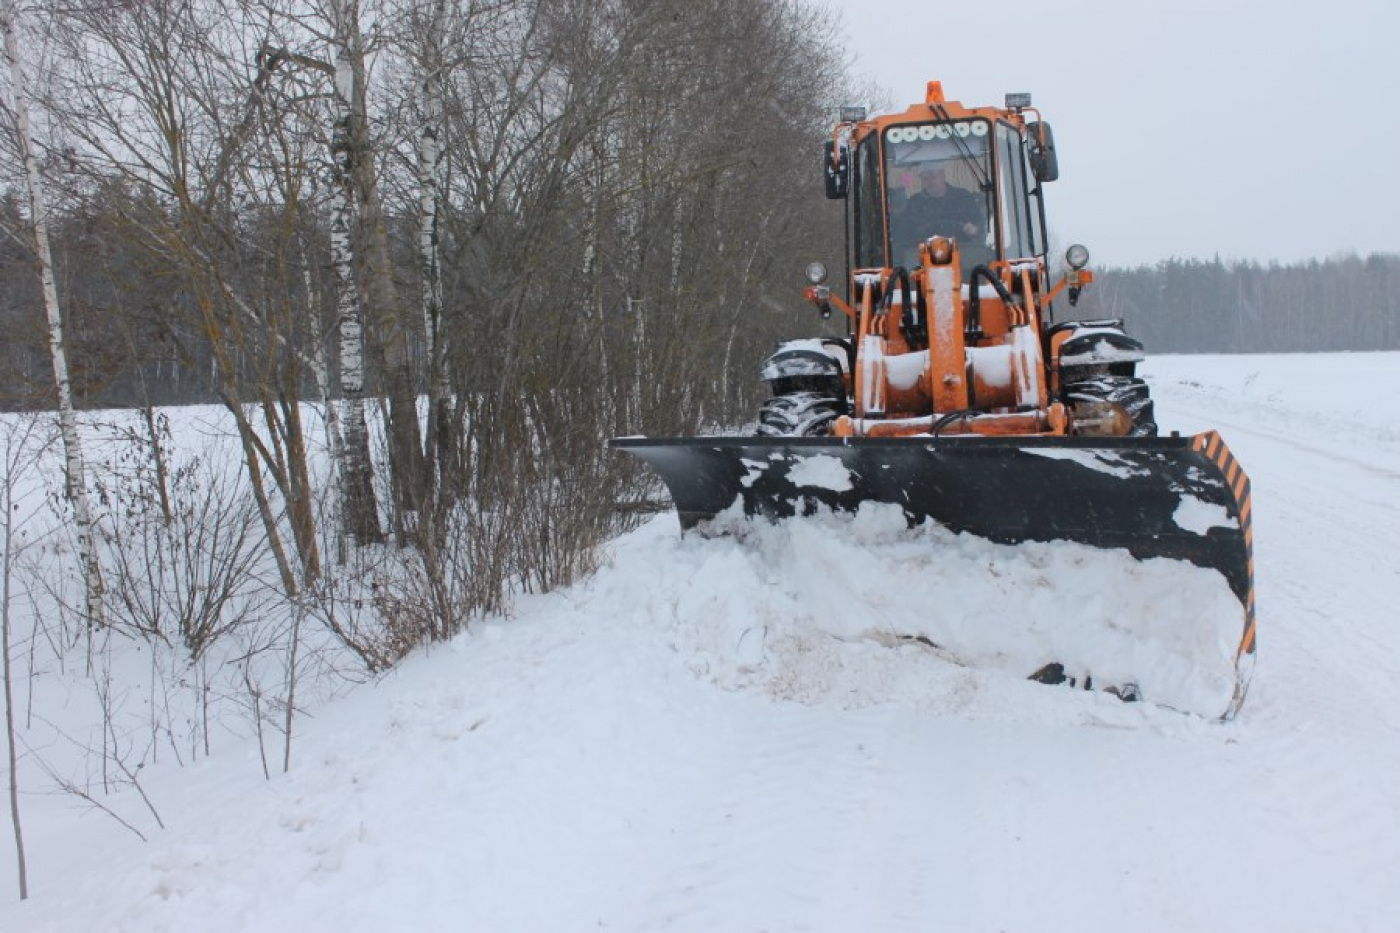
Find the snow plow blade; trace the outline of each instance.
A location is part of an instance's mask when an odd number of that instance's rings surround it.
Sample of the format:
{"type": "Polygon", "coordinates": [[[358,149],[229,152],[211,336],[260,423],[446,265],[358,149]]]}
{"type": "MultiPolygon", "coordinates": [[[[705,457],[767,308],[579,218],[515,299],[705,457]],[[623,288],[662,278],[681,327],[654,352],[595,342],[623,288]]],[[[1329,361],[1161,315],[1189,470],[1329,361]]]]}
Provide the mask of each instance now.
{"type": "Polygon", "coordinates": [[[1221,718],[1230,718],[1242,703],[1253,659],[1255,626],[1250,491],[1248,479],[1216,432],[1187,437],[989,437],[827,438],[705,437],[677,439],[618,438],[610,445],[644,459],[668,486],[682,529],[704,532],[706,522],[735,507],[748,516],[777,519],[812,513],[822,508],[854,512],[865,501],[900,505],[911,524],[928,521],[1004,544],[1066,540],[1104,549],[1124,549],[1138,559],[1169,558],[1219,572],[1244,609],[1235,661],[1237,680],[1234,699],[1221,718]]]}

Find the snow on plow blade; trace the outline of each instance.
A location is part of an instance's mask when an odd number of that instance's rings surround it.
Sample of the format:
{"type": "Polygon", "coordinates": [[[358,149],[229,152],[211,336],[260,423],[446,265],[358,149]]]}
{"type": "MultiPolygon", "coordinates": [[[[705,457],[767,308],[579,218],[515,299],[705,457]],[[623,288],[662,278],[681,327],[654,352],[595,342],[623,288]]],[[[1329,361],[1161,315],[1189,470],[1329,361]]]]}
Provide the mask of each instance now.
{"type": "Polygon", "coordinates": [[[1168,557],[1220,573],[1243,609],[1232,636],[1235,688],[1222,718],[1231,718],[1243,701],[1253,660],[1255,627],[1249,481],[1217,434],[1211,432],[1191,437],[1131,438],[1072,437],[822,438],[708,437],[677,439],[618,438],[610,444],[648,461],[668,486],[683,530],[705,531],[705,523],[723,513],[780,519],[822,510],[854,511],[868,501],[901,506],[912,525],[926,521],[1001,543],[1071,541],[1098,548],[1126,550],[1139,560],[1168,557]]]}

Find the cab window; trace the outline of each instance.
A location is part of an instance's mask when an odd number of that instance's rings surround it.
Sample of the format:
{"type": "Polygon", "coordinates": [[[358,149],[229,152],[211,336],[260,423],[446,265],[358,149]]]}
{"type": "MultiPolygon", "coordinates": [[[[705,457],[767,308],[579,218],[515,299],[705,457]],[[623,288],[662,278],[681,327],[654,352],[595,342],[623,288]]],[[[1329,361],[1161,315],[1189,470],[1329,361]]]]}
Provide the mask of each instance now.
{"type": "Polygon", "coordinates": [[[871,135],[857,147],[855,155],[855,229],[854,233],[856,261],[856,268],[871,268],[884,266],[884,227],[883,204],[880,194],[880,169],[876,137],[871,135]]]}
{"type": "Polygon", "coordinates": [[[1022,137],[1016,129],[1007,124],[998,124],[996,132],[997,138],[999,171],[1002,196],[1002,226],[1006,259],[1032,258],[1037,254],[1029,193],[1028,176],[1022,137]]]}
{"type": "Polygon", "coordinates": [[[912,267],[918,264],[918,245],[933,236],[945,236],[958,242],[964,272],[994,257],[994,227],[989,209],[992,190],[989,122],[981,118],[887,127],[884,132],[884,165],[890,214],[891,264],[912,267]]]}

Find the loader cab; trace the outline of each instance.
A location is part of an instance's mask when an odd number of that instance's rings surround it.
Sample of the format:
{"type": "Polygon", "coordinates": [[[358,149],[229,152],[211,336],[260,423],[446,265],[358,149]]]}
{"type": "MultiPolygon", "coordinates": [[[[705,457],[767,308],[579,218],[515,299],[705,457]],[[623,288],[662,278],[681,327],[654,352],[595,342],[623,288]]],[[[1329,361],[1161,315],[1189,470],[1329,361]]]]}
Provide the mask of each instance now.
{"type": "Polygon", "coordinates": [[[968,118],[875,126],[855,143],[850,164],[855,268],[896,267],[915,268],[918,264],[918,244],[935,235],[952,236],[958,243],[965,278],[976,265],[1000,259],[1011,260],[1044,256],[1046,243],[1039,185],[1027,159],[1027,144],[1019,126],[1005,120],[976,116],[968,118]]]}

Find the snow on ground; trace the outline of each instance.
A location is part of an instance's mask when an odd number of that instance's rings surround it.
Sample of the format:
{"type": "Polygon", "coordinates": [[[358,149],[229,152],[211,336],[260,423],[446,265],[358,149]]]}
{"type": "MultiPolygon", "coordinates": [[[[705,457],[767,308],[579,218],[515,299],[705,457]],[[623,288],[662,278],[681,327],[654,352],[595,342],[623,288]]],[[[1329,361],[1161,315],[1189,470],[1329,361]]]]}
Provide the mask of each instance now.
{"type": "MultiPolygon", "coordinates": [[[[1393,930],[1400,912],[1394,881],[1400,846],[1400,611],[1400,354],[1289,357],[1183,357],[1154,359],[1149,370],[1161,424],[1187,433],[1217,426],[1253,479],[1260,662],[1243,713],[1229,725],[1093,692],[1032,684],[1004,669],[962,666],[921,642],[888,638],[927,607],[929,624],[1007,626],[1031,614],[1062,572],[1057,551],[1004,554],[967,540],[894,541],[877,514],[848,521],[840,541],[813,524],[763,532],[746,541],[681,539],[668,515],[613,543],[594,577],[563,593],[524,599],[510,619],[497,619],[304,719],[291,773],[264,782],[254,744],[181,769],[162,765],[143,780],[168,826],[144,845],[106,818],[77,812],[66,799],[26,798],[32,900],[0,902],[0,929],[8,931],[625,930],[1393,930]],[[893,587],[881,579],[894,557],[924,564],[893,587]]],[[[0,884],[14,874],[0,854],[0,884]]]]}

